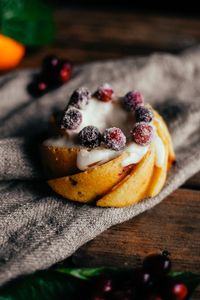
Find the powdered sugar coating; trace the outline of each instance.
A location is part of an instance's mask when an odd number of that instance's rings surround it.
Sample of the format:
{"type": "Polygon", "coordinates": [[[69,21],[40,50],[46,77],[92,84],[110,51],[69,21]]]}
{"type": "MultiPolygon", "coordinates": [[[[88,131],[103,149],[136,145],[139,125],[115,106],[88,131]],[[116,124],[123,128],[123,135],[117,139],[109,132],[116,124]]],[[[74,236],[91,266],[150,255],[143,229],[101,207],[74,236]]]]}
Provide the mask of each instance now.
{"type": "Polygon", "coordinates": [[[94,148],[99,146],[101,142],[101,135],[97,127],[93,126],[86,126],[79,132],[78,136],[78,140],[81,145],[90,148],[94,148]]]}
{"type": "Polygon", "coordinates": [[[70,108],[65,111],[61,121],[61,129],[63,129],[74,130],[78,128],[82,121],[82,115],[80,111],[75,108],[70,108]]]}
{"type": "Polygon", "coordinates": [[[114,150],[119,151],[121,150],[125,147],[126,143],[126,137],[120,128],[114,127],[113,127],[105,130],[102,136],[102,140],[106,147],[110,148],[114,150]]]}
{"type": "Polygon", "coordinates": [[[112,97],[114,93],[113,90],[109,84],[104,84],[104,85],[99,87],[96,91],[93,96],[98,99],[102,101],[107,102],[112,100],[112,97]]]}
{"type": "Polygon", "coordinates": [[[136,108],[140,106],[144,105],[144,99],[142,95],[139,91],[130,91],[123,97],[122,102],[123,107],[128,111],[135,111],[136,108]]]}
{"type": "Polygon", "coordinates": [[[70,98],[70,100],[68,106],[72,106],[77,108],[79,109],[83,109],[89,102],[90,97],[91,99],[91,94],[89,90],[85,87],[81,87],[73,92],[70,98]]]}
{"type": "Polygon", "coordinates": [[[137,107],[135,112],[136,118],[136,122],[143,122],[150,123],[152,121],[153,117],[153,112],[148,108],[144,106],[141,106],[137,107]]]}
{"type": "Polygon", "coordinates": [[[131,132],[132,137],[135,143],[136,143],[142,146],[146,146],[149,144],[150,144],[154,137],[154,128],[150,124],[143,122],[139,122],[141,123],[136,123],[134,128],[131,132]]]}

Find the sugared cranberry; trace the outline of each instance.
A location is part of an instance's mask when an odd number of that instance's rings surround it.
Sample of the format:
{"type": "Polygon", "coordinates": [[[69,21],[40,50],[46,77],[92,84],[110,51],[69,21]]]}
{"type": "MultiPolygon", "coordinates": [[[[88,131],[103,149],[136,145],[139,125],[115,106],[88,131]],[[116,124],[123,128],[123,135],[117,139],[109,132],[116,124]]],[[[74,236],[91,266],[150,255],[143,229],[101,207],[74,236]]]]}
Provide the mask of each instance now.
{"type": "Polygon", "coordinates": [[[125,147],[126,141],[126,137],[120,128],[114,127],[113,127],[105,130],[102,137],[103,142],[107,147],[117,151],[121,150],[125,147]]]}
{"type": "Polygon", "coordinates": [[[176,280],[168,276],[166,276],[162,281],[160,284],[160,288],[159,286],[161,296],[166,300],[184,300],[187,298],[188,294],[188,290],[187,286],[183,283],[176,280]]]}
{"type": "Polygon", "coordinates": [[[102,85],[104,86],[99,87],[95,93],[94,92],[94,97],[95,97],[100,100],[106,102],[111,101],[112,99],[113,93],[114,93],[112,88],[107,84],[102,85]]]}
{"type": "Polygon", "coordinates": [[[55,81],[57,81],[59,83],[64,83],[68,81],[71,77],[72,69],[72,65],[69,61],[65,60],[60,60],[56,68],[55,73],[55,81]]]}
{"type": "Polygon", "coordinates": [[[69,109],[65,111],[63,117],[61,121],[61,129],[65,129],[74,130],[78,128],[82,121],[82,115],[80,111],[74,108],[69,108],[69,109]]]}
{"type": "Polygon", "coordinates": [[[171,262],[168,256],[169,255],[157,254],[147,256],[144,260],[143,265],[144,270],[148,271],[149,273],[154,275],[155,276],[161,276],[166,274],[169,273],[169,272],[171,268],[171,262]]]}
{"type": "Polygon", "coordinates": [[[142,94],[138,91],[131,91],[127,93],[122,100],[123,107],[128,111],[133,111],[138,107],[144,105],[144,100],[142,94]]]}
{"type": "Polygon", "coordinates": [[[134,141],[138,144],[142,146],[145,146],[151,143],[152,140],[154,135],[154,130],[152,126],[151,125],[144,122],[139,122],[141,123],[136,123],[134,128],[131,132],[132,137],[134,141]]]}
{"type": "Polygon", "coordinates": [[[140,107],[137,107],[135,112],[136,114],[136,122],[144,122],[148,123],[152,121],[153,117],[153,114],[151,110],[146,107],[142,106],[138,106],[140,107]]]}
{"type": "Polygon", "coordinates": [[[101,142],[101,135],[98,129],[94,126],[86,126],[79,132],[78,137],[79,142],[82,146],[90,148],[94,148],[99,146],[101,142]]]}
{"type": "Polygon", "coordinates": [[[90,91],[86,88],[85,87],[81,87],[73,92],[70,98],[69,104],[67,105],[70,105],[80,109],[83,109],[89,102],[89,98],[90,100],[91,95],[90,91]]]}
{"type": "Polygon", "coordinates": [[[40,75],[36,77],[33,81],[33,82],[30,83],[27,88],[29,93],[34,97],[38,97],[44,95],[48,88],[48,83],[46,79],[45,77],[44,79],[44,77],[40,75]]]}

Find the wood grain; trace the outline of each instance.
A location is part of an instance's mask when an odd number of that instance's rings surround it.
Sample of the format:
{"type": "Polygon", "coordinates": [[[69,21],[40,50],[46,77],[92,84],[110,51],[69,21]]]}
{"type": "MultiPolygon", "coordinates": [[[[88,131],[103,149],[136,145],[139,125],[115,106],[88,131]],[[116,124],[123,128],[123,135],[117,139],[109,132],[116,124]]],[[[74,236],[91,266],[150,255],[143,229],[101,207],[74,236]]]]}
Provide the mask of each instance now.
{"type": "Polygon", "coordinates": [[[63,57],[68,57],[76,63],[80,63],[88,61],[110,59],[121,58],[126,56],[135,55],[147,54],[158,51],[178,52],[188,47],[198,44],[200,41],[200,21],[198,18],[194,19],[184,17],[165,16],[143,13],[135,13],[132,11],[116,11],[76,9],[69,8],[56,11],[55,18],[57,29],[57,36],[54,44],[48,47],[37,50],[28,54],[19,67],[35,67],[39,65],[43,56],[50,53],[54,53],[63,57]]]}
{"type": "MultiPolygon", "coordinates": [[[[177,271],[192,271],[198,273],[200,272],[200,240],[199,236],[200,222],[199,213],[200,215],[200,192],[186,189],[179,189],[171,195],[160,204],[152,209],[122,224],[113,227],[103,233],[82,247],[73,255],[72,260],[75,265],[80,266],[118,266],[133,267],[141,265],[142,259],[147,255],[151,253],[156,253],[166,249],[170,252],[173,263],[173,269],[177,271]]],[[[200,286],[192,299],[195,300],[200,299],[200,286]]]]}
{"type": "Polygon", "coordinates": [[[110,228],[95,239],[84,246],[73,255],[73,259],[76,264],[80,264],[86,266],[102,265],[134,266],[140,264],[143,257],[151,253],[155,253],[166,248],[172,255],[175,270],[190,270],[195,272],[199,272],[200,260],[200,241],[199,236],[200,220],[199,216],[200,212],[200,193],[197,191],[193,191],[185,189],[181,189],[176,191],[157,206],[125,223],[110,228]]]}

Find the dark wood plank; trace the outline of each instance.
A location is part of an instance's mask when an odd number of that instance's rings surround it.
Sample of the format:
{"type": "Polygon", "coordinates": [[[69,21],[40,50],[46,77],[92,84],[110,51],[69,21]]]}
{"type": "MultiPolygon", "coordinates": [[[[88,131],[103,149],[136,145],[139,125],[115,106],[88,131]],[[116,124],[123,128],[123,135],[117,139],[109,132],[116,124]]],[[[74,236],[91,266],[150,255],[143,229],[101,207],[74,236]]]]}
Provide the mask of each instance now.
{"type": "Polygon", "coordinates": [[[174,268],[178,270],[188,270],[200,272],[200,240],[199,236],[200,222],[199,213],[200,215],[200,192],[181,189],[176,191],[160,204],[148,211],[122,224],[113,227],[103,233],[95,239],[84,246],[73,256],[75,262],[82,265],[116,265],[121,266],[138,265],[144,256],[158,251],[163,249],[167,249],[171,252],[174,263],[174,268]]]}
{"type": "MultiPolygon", "coordinates": [[[[136,266],[140,265],[143,258],[150,253],[155,253],[161,250],[166,249],[170,251],[173,262],[173,270],[187,270],[200,273],[200,240],[199,236],[200,222],[199,213],[200,215],[200,192],[184,189],[176,191],[160,204],[148,211],[122,224],[113,227],[103,233],[82,247],[73,255],[72,260],[75,265],[82,266],[136,266]]],[[[193,298],[195,300],[200,299],[200,287],[193,298]]]]}
{"type": "Polygon", "coordinates": [[[38,66],[43,56],[51,52],[64,57],[68,57],[76,63],[97,60],[119,58],[132,55],[138,55],[151,53],[155,51],[164,51],[177,52],[188,47],[196,44],[200,42],[200,21],[198,18],[194,19],[184,17],[166,16],[141,13],[137,13],[125,11],[121,12],[119,11],[91,10],[64,8],[64,9],[56,11],[55,16],[57,27],[57,37],[53,45],[28,54],[19,67],[34,67],[38,66]]]}

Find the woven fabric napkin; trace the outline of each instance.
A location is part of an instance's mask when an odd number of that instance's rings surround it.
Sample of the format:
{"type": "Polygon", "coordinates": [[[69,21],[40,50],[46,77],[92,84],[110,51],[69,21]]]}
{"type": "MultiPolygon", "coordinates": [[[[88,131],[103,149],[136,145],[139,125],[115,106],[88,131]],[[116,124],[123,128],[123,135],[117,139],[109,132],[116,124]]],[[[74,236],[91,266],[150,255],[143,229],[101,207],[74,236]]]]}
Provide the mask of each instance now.
{"type": "Polygon", "coordinates": [[[82,245],[113,225],[127,220],[153,207],[200,169],[200,48],[195,48],[176,56],[165,54],[156,54],[147,57],[131,58],[115,61],[97,62],[79,66],[75,68],[72,80],[60,88],[38,99],[33,99],[26,93],[26,87],[34,72],[32,70],[18,71],[0,77],[0,203],[0,285],[21,274],[26,274],[49,266],[68,257],[82,245]],[[145,200],[138,204],[127,208],[119,209],[107,209],[73,203],[56,196],[47,186],[43,178],[39,165],[37,149],[37,138],[46,130],[49,116],[54,108],[65,108],[67,99],[75,88],[83,85],[93,90],[103,82],[109,82],[113,87],[116,93],[122,95],[132,89],[138,89],[144,94],[146,101],[152,104],[165,118],[169,126],[173,139],[177,156],[177,163],[170,174],[164,189],[157,197],[145,200]]]}

